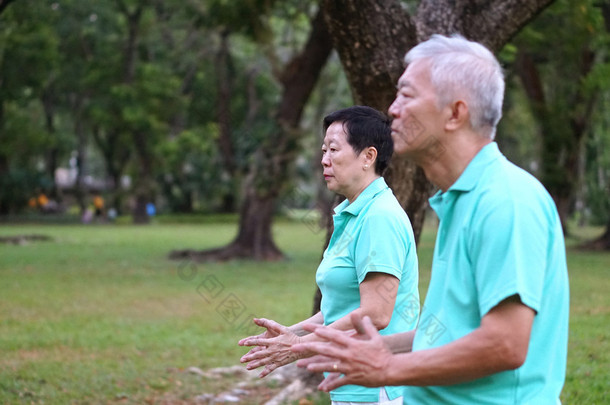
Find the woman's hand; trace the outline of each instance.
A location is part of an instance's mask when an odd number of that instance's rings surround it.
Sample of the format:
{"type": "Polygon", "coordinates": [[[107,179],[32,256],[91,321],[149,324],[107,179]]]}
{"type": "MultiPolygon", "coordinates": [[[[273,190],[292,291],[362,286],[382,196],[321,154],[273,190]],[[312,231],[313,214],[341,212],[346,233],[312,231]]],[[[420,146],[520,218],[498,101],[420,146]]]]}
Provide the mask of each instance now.
{"type": "Polygon", "coordinates": [[[255,346],[239,360],[243,363],[247,363],[247,369],[249,370],[264,366],[264,368],[258,376],[263,378],[277,368],[290,363],[304,356],[295,353],[290,350],[293,344],[301,343],[301,338],[294,333],[287,327],[280,324],[272,320],[261,318],[262,319],[255,318],[254,323],[268,330],[256,336],[252,336],[242,339],[237,343],[241,346],[255,346]]]}

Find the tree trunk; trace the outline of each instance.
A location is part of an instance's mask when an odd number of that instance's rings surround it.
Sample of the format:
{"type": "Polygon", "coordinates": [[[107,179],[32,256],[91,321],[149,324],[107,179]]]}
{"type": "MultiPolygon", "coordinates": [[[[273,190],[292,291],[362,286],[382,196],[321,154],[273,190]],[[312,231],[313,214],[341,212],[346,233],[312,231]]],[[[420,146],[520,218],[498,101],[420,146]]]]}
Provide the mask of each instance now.
{"type": "MultiPolygon", "coordinates": [[[[582,85],[574,92],[569,104],[584,107],[574,110],[567,118],[562,111],[554,111],[545,96],[544,87],[540,73],[531,54],[521,46],[518,51],[514,66],[515,70],[521,81],[529,101],[534,116],[538,124],[538,130],[539,136],[542,141],[541,160],[541,180],[553,198],[557,208],[565,234],[568,234],[567,221],[572,212],[576,186],[578,182],[578,167],[582,146],[582,141],[588,129],[596,99],[595,94],[585,96],[582,85]]],[[[586,48],[581,52],[579,75],[581,79],[586,78],[593,68],[594,54],[586,48]]]]}
{"type": "Polygon", "coordinates": [[[117,129],[112,132],[102,133],[99,128],[94,127],[92,131],[93,138],[101,152],[105,165],[107,177],[110,180],[112,189],[108,207],[116,210],[119,215],[123,212],[122,208],[123,192],[121,188],[121,178],[125,168],[131,156],[131,152],[128,148],[121,145],[121,136],[117,129]]]}
{"type": "Polygon", "coordinates": [[[74,112],[74,129],[77,140],[76,161],[76,169],[77,171],[74,186],[74,194],[79,207],[81,217],[85,212],[87,205],[86,198],[87,190],[84,178],[88,162],[86,151],[87,140],[82,117],[82,98],[78,96],[73,106],[74,112]]]}
{"type": "Polygon", "coordinates": [[[288,183],[291,166],[298,151],[300,134],[298,128],[304,107],[332,50],[332,46],[327,39],[328,34],[321,10],[312,21],[312,28],[307,42],[302,52],[289,62],[280,78],[283,90],[275,119],[276,127],[257,151],[252,168],[245,181],[244,187],[245,191],[243,204],[241,209],[238,235],[232,243],[222,248],[198,252],[188,251],[175,251],[170,253],[170,258],[183,258],[188,257],[194,260],[218,260],[236,257],[245,257],[257,260],[277,260],[284,257],[275,244],[271,233],[273,214],[278,196],[288,183]]]}
{"type": "MultiPolygon", "coordinates": [[[[391,1],[325,0],[324,7],[328,26],[334,45],[338,52],[352,90],[355,103],[367,105],[385,112],[395,97],[397,80],[404,71],[403,57],[406,51],[417,43],[415,24],[397,1],[391,1]]],[[[384,176],[411,220],[417,241],[421,232],[427,200],[431,188],[422,171],[404,159],[394,156],[388,172],[384,176]]],[[[332,232],[328,228],[327,237],[332,232]]]]}
{"type": "MultiPolygon", "coordinates": [[[[147,205],[153,202],[154,179],[152,177],[152,159],[150,147],[147,141],[147,137],[142,128],[132,128],[131,133],[133,142],[137,156],[138,164],[138,175],[136,182],[134,193],[135,202],[132,211],[132,216],[134,224],[146,224],[150,222],[149,216],[147,212],[147,205]]],[[[137,55],[137,48],[139,32],[139,25],[144,9],[142,2],[138,2],[134,10],[130,12],[126,4],[121,0],[116,0],[120,10],[125,16],[127,20],[127,28],[128,34],[124,49],[123,60],[123,83],[127,85],[133,85],[135,78],[137,55]]]]}
{"type": "Polygon", "coordinates": [[[605,232],[598,238],[592,241],[585,243],[582,247],[585,249],[589,250],[606,251],[610,250],[610,216],[606,225],[605,232]]]}
{"type": "MultiPolygon", "coordinates": [[[[224,30],[220,35],[220,45],[215,59],[215,63],[217,78],[217,91],[218,95],[217,112],[217,118],[219,129],[218,145],[222,159],[224,172],[229,179],[236,180],[236,169],[234,147],[231,135],[232,132],[230,104],[232,97],[232,64],[229,46],[229,30],[224,30]]],[[[230,187],[221,198],[222,201],[221,212],[234,212],[235,208],[234,187],[230,187]]]]}
{"type": "Polygon", "coordinates": [[[140,131],[134,131],[132,135],[138,160],[138,174],[134,192],[135,202],[132,213],[133,221],[136,224],[148,224],[150,220],[147,209],[147,205],[153,203],[154,199],[153,192],[155,183],[152,174],[152,153],[148,144],[146,134],[140,131]]]}
{"type": "MultiPolygon", "coordinates": [[[[480,2],[475,1],[425,0],[419,4],[417,19],[413,20],[397,0],[364,1],[360,0],[325,0],[324,5],[329,30],[335,47],[338,51],[352,89],[355,102],[386,111],[395,97],[397,80],[404,70],[403,58],[407,51],[419,42],[429,38],[433,33],[446,34],[458,33],[484,44],[494,51],[498,50],[528,21],[552,1],[540,0],[527,1],[519,0],[480,2]]],[[[417,241],[422,230],[427,204],[432,188],[421,170],[407,160],[395,157],[385,177],[411,220],[417,241]]]]}
{"type": "MultiPolygon", "coordinates": [[[[9,164],[7,156],[1,153],[0,154],[0,179],[6,179],[9,174],[9,164]]],[[[11,206],[5,197],[5,193],[0,190],[0,215],[8,215],[11,210],[11,206]]]]}
{"type": "MultiPolygon", "coordinates": [[[[62,194],[55,180],[55,172],[58,167],[59,151],[56,140],[55,139],[51,142],[52,146],[46,153],[46,171],[52,182],[52,187],[49,193],[50,198],[61,204],[62,194]]],[[[54,90],[49,86],[44,89],[44,90],[41,98],[45,116],[45,125],[47,130],[48,136],[53,138],[57,136],[54,119],[54,107],[55,101],[53,96],[54,90]]]]}
{"type": "MultiPolygon", "coordinates": [[[[323,6],[332,41],[339,54],[356,103],[367,105],[385,112],[395,98],[397,80],[404,70],[403,58],[407,51],[418,43],[429,38],[434,33],[449,35],[455,33],[460,33],[468,38],[483,43],[493,51],[497,51],[531,19],[553,0],[497,0],[485,2],[476,1],[424,0],[419,4],[417,18],[413,20],[398,0],[323,0],[323,6]]],[[[428,199],[433,189],[422,171],[406,159],[394,156],[388,171],[384,176],[411,221],[417,243],[423,227],[428,199]]],[[[319,290],[314,299],[314,312],[319,309],[319,290]]],[[[327,240],[332,232],[332,225],[328,225],[327,240]]]]}

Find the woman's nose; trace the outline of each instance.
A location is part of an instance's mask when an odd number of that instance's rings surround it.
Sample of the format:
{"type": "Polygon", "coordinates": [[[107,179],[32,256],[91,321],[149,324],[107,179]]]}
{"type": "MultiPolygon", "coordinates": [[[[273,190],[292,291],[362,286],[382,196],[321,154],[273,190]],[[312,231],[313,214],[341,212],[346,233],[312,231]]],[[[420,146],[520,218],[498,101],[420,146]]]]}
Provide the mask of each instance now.
{"type": "Polygon", "coordinates": [[[330,164],[330,160],[327,155],[328,154],[323,153],[322,156],[321,160],[321,164],[324,166],[329,166],[330,164]]]}

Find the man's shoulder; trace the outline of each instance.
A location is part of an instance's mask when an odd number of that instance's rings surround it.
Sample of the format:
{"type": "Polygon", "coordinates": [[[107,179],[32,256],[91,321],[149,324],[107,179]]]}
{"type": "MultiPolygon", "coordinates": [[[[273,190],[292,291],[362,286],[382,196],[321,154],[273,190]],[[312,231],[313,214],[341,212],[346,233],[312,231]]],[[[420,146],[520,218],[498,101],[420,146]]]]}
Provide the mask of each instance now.
{"type": "Polygon", "coordinates": [[[495,198],[507,199],[517,201],[526,200],[537,197],[543,200],[549,200],[550,196],[547,190],[535,176],[524,169],[511,162],[507,158],[497,160],[486,172],[482,174],[480,188],[481,194],[495,198]]]}

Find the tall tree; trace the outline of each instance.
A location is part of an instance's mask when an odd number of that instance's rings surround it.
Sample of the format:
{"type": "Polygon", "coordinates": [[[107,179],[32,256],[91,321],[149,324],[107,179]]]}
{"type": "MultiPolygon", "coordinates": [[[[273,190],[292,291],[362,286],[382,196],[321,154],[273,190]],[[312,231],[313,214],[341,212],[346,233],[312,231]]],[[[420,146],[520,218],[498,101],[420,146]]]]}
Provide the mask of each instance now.
{"type": "Polygon", "coordinates": [[[600,52],[606,52],[596,45],[604,34],[603,22],[599,10],[593,6],[593,1],[574,2],[559,0],[531,24],[512,42],[517,48],[516,56],[510,66],[519,77],[537,123],[538,137],[541,141],[540,178],[554,199],[564,228],[567,234],[567,219],[573,211],[575,194],[579,180],[579,162],[585,137],[591,128],[592,118],[601,87],[597,85],[592,86],[590,80],[596,66],[601,62],[600,52]],[[549,46],[548,37],[558,42],[562,46],[549,46]],[[555,28],[559,25],[563,28],[559,31],[555,28]]]}
{"type": "MultiPolygon", "coordinates": [[[[396,0],[324,0],[323,4],[331,38],[340,56],[354,95],[355,103],[368,105],[381,110],[387,110],[395,95],[397,81],[404,69],[402,60],[406,52],[412,47],[435,33],[448,35],[459,33],[470,39],[480,42],[497,52],[529,21],[548,5],[553,0],[495,0],[484,2],[473,0],[456,1],[448,0],[422,0],[412,14],[404,4],[396,0]]],[[[427,199],[432,188],[425,178],[423,172],[404,159],[394,159],[386,178],[411,219],[417,239],[422,229],[427,199]]],[[[413,131],[423,130],[414,126],[413,131]]]]}
{"type": "MultiPolygon", "coordinates": [[[[0,214],[13,213],[24,207],[28,197],[33,195],[37,188],[42,188],[41,174],[37,167],[37,161],[53,143],[54,139],[41,120],[36,118],[45,114],[39,102],[43,97],[43,89],[50,80],[57,61],[57,50],[58,38],[45,16],[48,6],[44,5],[27,6],[23,3],[17,3],[5,9],[0,26],[0,214]]],[[[53,174],[46,178],[52,188],[53,174]]]]}
{"type": "MultiPolygon", "coordinates": [[[[288,184],[292,165],[297,152],[300,139],[299,125],[306,103],[331,52],[332,46],[326,39],[328,35],[325,22],[320,9],[312,20],[309,36],[302,50],[286,64],[281,66],[276,62],[280,59],[274,54],[269,57],[281,87],[281,94],[271,128],[254,154],[249,172],[245,179],[243,200],[240,211],[238,234],[232,243],[224,247],[205,251],[182,250],[171,252],[170,257],[177,258],[188,257],[194,260],[223,260],[233,258],[251,258],[257,260],[277,260],[284,257],[274,242],[271,230],[272,221],[278,197],[288,184]]],[[[268,39],[258,35],[259,43],[268,46],[268,39]]]]}

